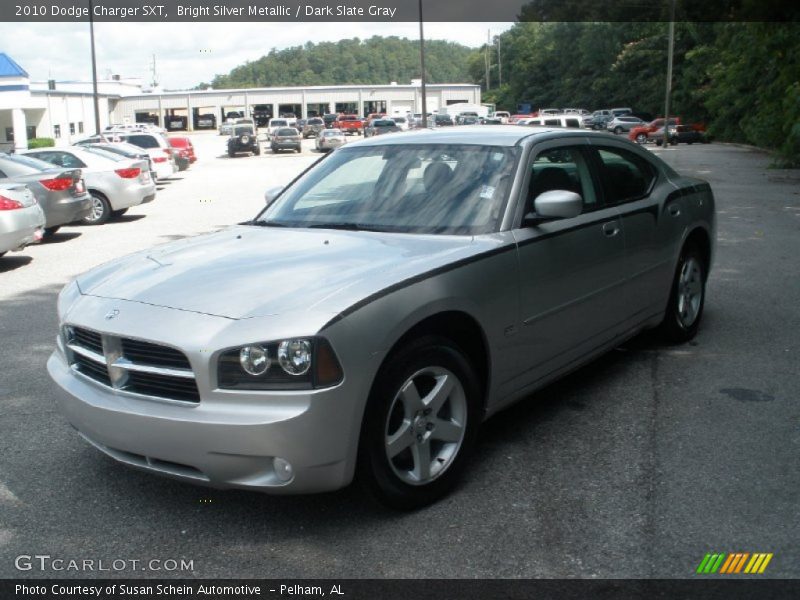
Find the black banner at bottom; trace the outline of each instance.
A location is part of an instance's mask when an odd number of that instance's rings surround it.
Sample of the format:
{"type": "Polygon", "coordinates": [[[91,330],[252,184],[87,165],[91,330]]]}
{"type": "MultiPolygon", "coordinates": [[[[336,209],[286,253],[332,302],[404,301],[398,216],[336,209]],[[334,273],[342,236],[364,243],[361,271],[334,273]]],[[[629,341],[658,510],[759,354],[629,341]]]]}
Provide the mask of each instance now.
{"type": "Polygon", "coordinates": [[[284,599],[307,600],[323,598],[345,600],[539,600],[629,599],[656,600],[662,599],[779,600],[800,598],[800,580],[699,578],[678,580],[622,580],[550,579],[482,580],[420,579],[378,580],[374,579],[310,580],[111,580],[0,580],[0,596],[1,600],[21,599],[64,600],[111,600],[135,598],[139,600],[235,600],[284,599]]]}

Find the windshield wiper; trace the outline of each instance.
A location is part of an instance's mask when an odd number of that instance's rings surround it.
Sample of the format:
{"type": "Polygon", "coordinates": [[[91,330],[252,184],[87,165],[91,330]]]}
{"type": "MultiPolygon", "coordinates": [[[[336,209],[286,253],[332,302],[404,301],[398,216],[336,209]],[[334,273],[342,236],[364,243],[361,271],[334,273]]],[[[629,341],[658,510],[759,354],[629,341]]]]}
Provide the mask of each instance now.
{"type": "Polygon", "coordinates": [[[290,227],[290,225],[284,223],[273,221],[251,220],[253,221],[247,221],[240,224],[245,225],[249,225],[263,227],[290,227]]]}
{"type": "Polygon", "coordinates": [[[305,225],[309,228],[332,229],[354,231],[388,231],[387,229],[371,225],[366,225],[353,222],[341,222],[339,223],[316,223],[305,225]]]}

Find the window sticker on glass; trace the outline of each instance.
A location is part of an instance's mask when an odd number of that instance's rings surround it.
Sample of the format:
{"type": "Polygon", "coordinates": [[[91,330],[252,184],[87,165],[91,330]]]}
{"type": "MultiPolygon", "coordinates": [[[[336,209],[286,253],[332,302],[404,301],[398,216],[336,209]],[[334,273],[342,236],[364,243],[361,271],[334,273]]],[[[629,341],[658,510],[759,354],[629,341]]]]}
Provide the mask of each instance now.
{"type": "Polygon", "coordinates": [[[494,195],[495,191],[495,187],[486,185],[482,185],[480,193],[480,197],[486,199],[491,199],[494,195]]]}
{"type": "Polygon", "coordinates": [[[499,162],[503,160],[504,158],[504,154],[500,152],[494,152],[496,153],[492,153],[491,158],[492,161],[499,162]]]}

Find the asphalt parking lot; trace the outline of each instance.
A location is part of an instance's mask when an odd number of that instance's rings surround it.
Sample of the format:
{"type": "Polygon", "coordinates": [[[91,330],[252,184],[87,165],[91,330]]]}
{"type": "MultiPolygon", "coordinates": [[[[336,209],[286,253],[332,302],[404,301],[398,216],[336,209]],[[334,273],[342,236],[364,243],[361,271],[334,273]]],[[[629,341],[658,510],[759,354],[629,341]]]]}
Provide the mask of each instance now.
{"type": "Polygon", "coordinates": [[[704,323],[696,340],[686,347],[665,347],[644,335],[489,421],[483,428],[471,471],[457,492],[432,507],[410,514],[389,512],[365,498],[358,487],[316,496],[276,497],[243,492],[210,490],[145,474],[118,465],[83,442],[56,411],[45,366],[56,332],[55,295],[71,277],[116,256],[249,219],[262,207],[264,189],[286,182],[319,156],[306,140],[303,153],[228,159],[221,136],[194,135],[199,162],[161,187],[155,202],[132,209],[121,220],[99,227],[64,227],[52,241],[0,259],[0,551],[0,577],[84,577],[92,573],[15,570],[14,557],[41,553],[68,559],[192,559],[192,572],[122,571],[123,576],[260,577],[466,577],[537,577],[662,578],[691,576],[706,552],[774,552],[766,577],[800,577],[800,405],[797,401],[800,317],[800,172],[768,169],[769,157],[752,149],[720,144],[683,146],[655,151],[679,171],[709,179],[716,195],[719,220],[717,258],[709,283],[704,323]]]}

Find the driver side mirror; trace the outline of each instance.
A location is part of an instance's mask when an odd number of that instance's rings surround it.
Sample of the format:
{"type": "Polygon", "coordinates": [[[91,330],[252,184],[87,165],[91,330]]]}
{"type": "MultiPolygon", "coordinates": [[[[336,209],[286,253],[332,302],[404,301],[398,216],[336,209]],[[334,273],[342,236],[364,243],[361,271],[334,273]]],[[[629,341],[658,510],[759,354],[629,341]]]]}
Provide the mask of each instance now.
{"type": "Polygon", "coordinates": [[[573,218],[581,214],[583,206],[583,201],[581,196],[574,192],[566,190],[552,190],[541,193],[534,199],[534,211],[525,215],[523,225],[535,225],[549,220],[573,218]]]}
{"type": "Polygon", "coordinates": [[[266,205],[270,205],[280,194],[284,188],[281,186],[276,186],[267,189],[264,195],[266,205]]]}

